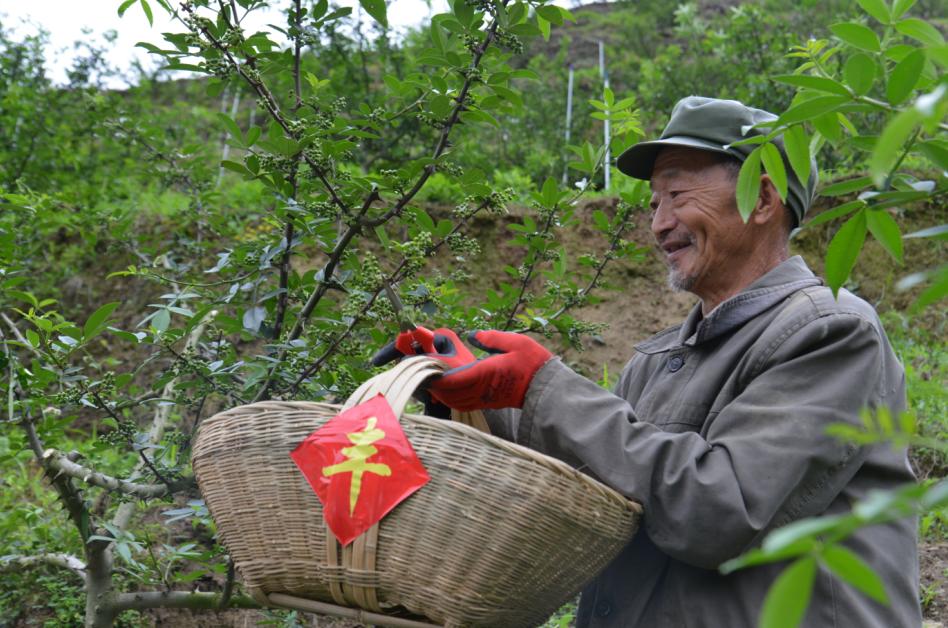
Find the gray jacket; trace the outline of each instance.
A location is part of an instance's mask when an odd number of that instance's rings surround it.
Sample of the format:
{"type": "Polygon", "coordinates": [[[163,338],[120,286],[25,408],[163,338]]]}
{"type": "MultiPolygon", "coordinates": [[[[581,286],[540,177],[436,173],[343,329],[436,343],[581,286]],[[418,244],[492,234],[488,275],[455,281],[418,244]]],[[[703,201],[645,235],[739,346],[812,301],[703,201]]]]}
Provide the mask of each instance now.
{"type": "MultiPolygon", "coordinates": [[[[612,395],[554,359],[541,368],[530,385],[522,412],[502,411],[487,413],[494,432],[581,468],[644,506],[643,528],[626,548],[583,592],[577,626],[614,627],[725,628],[757,625],[765,594],[784,565],[766,565],[723,576],[715,569],[723,562],[759,544],[768,531],[803,517],[843,512],[874,488],[893,488],[914,480],[905,451],[885,446],[859,447],[828,437],[823,430],[832,422],[858,423],[861,408],[884,405],[897,412],[905,408],[904,374],[872,307],[844,290],[836,300],[797,256],[783,263],[703,318],[698,305],[681,326],[670,328],[637,346],[612,395]]],[[[862,529],[846,543],[882,577],[892,605],[883,607],[823,570],[819,572],[804,625],[811,627],[913,627],[921,625],[915,520],[907,519],[862,529]]]]}

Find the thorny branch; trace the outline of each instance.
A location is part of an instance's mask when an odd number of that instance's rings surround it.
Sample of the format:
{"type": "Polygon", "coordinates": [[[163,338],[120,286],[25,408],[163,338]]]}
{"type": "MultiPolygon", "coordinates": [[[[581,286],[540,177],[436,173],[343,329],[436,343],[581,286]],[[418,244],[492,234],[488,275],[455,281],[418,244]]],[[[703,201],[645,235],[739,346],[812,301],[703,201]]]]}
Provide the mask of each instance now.
{"type": "MultiPolygon", "coordinates": [[[[318,371],[327,360],[334,355],[340,346],[351,334],[366,315],[384,289],[380,287],[372,293],[360,310],[353,318],[345,330],[331,342],[324,352],[308,367],[302,372],[286,392],[291,395],[295,394],[306,379],[318,371]]],[[[451,236],[456,234],[476,215],[486,208],[490,203],[489,199],[486,199],[468,215],[457,223],[450,233],[426,250],[425,256],[429,257],[438,251],[449,240],[451,236]]],[[[395,285],[404,279],[408,260],[403,260],[399,265],[382,284],[395,285]]]]}
{"type": "MultiPolygon", "coordinates": [[[[521,305],[523,304],[527,289],[533,277],[533,274],[540,262],[543,261],[543,251],[533,251],[534,258],[529,265],[527,271],[522,274],[517,298],[511,308],[506,321],[503,326],[503,330],[508,330],[514,319],[521,305]]],[[[541,238],[550,232],[555,221],[557,206],[550,208],[547,218],[539,234],[541,238]]]]}

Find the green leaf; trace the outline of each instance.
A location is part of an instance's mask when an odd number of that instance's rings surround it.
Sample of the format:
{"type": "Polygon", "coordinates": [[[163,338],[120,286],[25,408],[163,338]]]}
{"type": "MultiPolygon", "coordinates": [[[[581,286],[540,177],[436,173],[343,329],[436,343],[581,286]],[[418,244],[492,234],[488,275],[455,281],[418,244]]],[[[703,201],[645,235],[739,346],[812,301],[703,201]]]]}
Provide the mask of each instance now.
{"type": "Polygon", "coordinates": [[[948,265],[944,265],[931,273],[931,284],[920,294],[912,305],[912,311],[916,312],[928,306],[945,298],[948,294],[948,265]]]}
{"type": "Polygon", "coordinates": [[[360,4],[364,10],[384,28],[388,29],[387,13],[385,0],[359,0],[360,4]]]}
{"type": "Polygon", "coordinates": [[[217,112],[216,116],[231,136],[236,139],[238,143],[242,143],[243,134],[235,121],[229,116],[223,113],[217,112]]]}
{"type": "Polygon", "coordinates": [[[938,140],[931,140],[919,143],[916,147],[920,152],[939,168],[944,171],[948,171],[948,143],[938,140]]]}
{"type": "Polygon", "coordinates": [[[129,7],[134,3],[139,0],[124,0],[118,8],[118,17],[122,17],[129,7]]]}
{"type": "Polygon", "coordinates": [[[819,91],[848,96],[849,93],[845,86],[834,80],[827,78],[808,75],[796,74],[790,74],[788,75],[777,75],[772,77],[774,80],[791,85],[819,91]]]}
{"type": "Polygon", "coordinates": [[[879,38],[873,30],[861,24],[853,22],[847,23],[838,23],[830,26],[830,30],[841,40],[857,48],[871,52],[879,52],[881,49],[879,38]]]}
{"type": "Polygon", "coordinates": [[[115,546],[117,552],[126,562],[130,563],[134,562],[132,558],[131,551],[129,545],[125,543],[116,543],[115,546]]]}
{"type": "Polygon", "coordinates": [[[820,191],[820,195],[830,197],[844,195],[856,191],[861,190],[872,183],[871,177],[858,177],[856,178],[843,181],[828,186],[820,191]]]}
{"type": "Polygon", "coordinates": [[[435,223],[429,214],[420,208],[415,208],[415,218],[418,225],[426,231],[434,231],[435,227],[435,223]]]}
{"type": "Polygon", "coordinates": [[[543,184],[540,193],[543,205],[548,208],[552,208],[555,207],[563,195],[559,190],[557,183],[552,177],[548,177],[543,184]]]}
{"type": "Polygon", "coordinates": [[[34,347],[39,347],[41,344],[41,340],[39,336],[33,329],[28,329],[24,332],[29,343],[34,347]]]}
{"type": "Polygon", "coordinates": [[[378,238],[384,249],[389,249],[391,246],[391,242],[385,229],[383,225],[378,225],[374,230],[378,238]]]}
{"type": "Polygon", "coordinates": [[[87,340],[99,333],[104,326],[104,323],[108,317],[120,304],[119,302],[111,302],[99,307],[86,321],[83,327],[83,338],[87,340]]]}
{"type": "Polygon", "coordinates": [[[543,17],[543,19],[552,24],[559,26],[563,26],[563,17],[558,7],[551,5],[543,5],[537,7],[536,10],[539,15],[543,17]]]}
{"type": "Polygon", "coordinates": [[[787,176],[784,164],[778,148],[773,143],[766,143],[761,146],[761,158],[765,171],[769,175],[780,195],[782,201],[786,201],[788,190],[788,183],[787,176]]]}
{"type": "Polygon", "coordinates": [[[929,46],[940,46],[946,42],[940,32],[933,26],[926,21],[916,18],[907,18],[896,23],[896,30],[902,34],[917,40],[929,46]]]}
{"type": "Polygon", "coordinates": [[[159,309],[152,319],[152,326],[157,330],[162,332],[168,329],[170,322],[170,312],[166,309],[159,309]]]}
{"type": "Polygon", "coordinates": [[[474,20],[474,8],[464,0],[452,0],[453,11],[459,22],[464,26],[469,28],[474,20]]]}
{"type": "Polygon", "coordinates": [[[781,573],[768,592],[764,602],[759,623],[759,628],[786,628],[795,627],[799,625],[808,607],[817,570],[817,563],[813,557],[804,557],[794,562],[781,573]]]}
{"type": "Polygon", "coordinates": [[[815,117],[810,121],[820,134],[829,141],[834,144],[838,142],[842,136],[842,131],[839,120],[839,115],[835,112],[829,112],[815,117]]]}
{"type": "Polygon", "coordinates": [[[920,498],[920,503],[923,508],[928,511],[942,508],[948,504],[948,481],[943,480],[927,488],[920,498]]]}
{"type": "Polygon", "coordinates": [[[445,47],[446,41],[443,30],[437,22],[432,21],[430,28],[431,38],[433,43],[438,51],[442,53],[445,51],[445,47]]]}
{"type": "Polygon", "coordinates": [[[915,107],[909,107],[899,113],[889,121],[876,143],[869,161],[869,172],[877,186],[882,187],[890,169],[894,166],[901,152],[901,148],[923,117],[923,113],[915,107]]]}
{"type": "Polygon", "coordinates": [[[824,211],[805,223],[803,227],[810,227],[825,223],[847,215],[858,209],[865,207],[866,203],[861,200],[856,200],[844,204],[830,210],[824,211]]]}
{"type": "Polygon", "coordinates": [[[889,24],[892,18],[890,16],[888,8],[883,0],[857,0],[858,3],[864,11],[883,24],[889,24]]]}
{"type": "Polygon", "coordinates": [[[150,26],[153,26],[153,15],[152,10],[147,0],[140,0],[141,5],[150,26]]]}
{"type": "Polygon", "coordinates": [[[889,604],[882,580],[874,570],[853,552],[840,545],[830,545],[823,550],[821,557],[822,562],[835,574],[841,579],[881,604],[889,604]]]}
{"type": "Polygon", "coordinates": [[[610,225],[609,220],[605,213],[601,210],[598,209],[593,212],[592,217],[595,224],[598,229],[603,232],[608,232],[610,225]]]}
{"type": "Polygon", "coordinates": [[[537,26],[542,34],[545,41],[549,41],[550,36],[551,32],[551,26],[549,21],[548,21],[538,14],[536,16],[537,26]]]}
{"type": "Polygon", "coordinates": [[[924,50],[918,49],[906,56],[893,68],[886,86],[886,97],[891,104],[896,105],[904,101],[913,90],[919,81],[926,58],[924,50]]]}
{"type": "Polygon", "coordinates": [[[719,570],[722,574],[727,574],[742,568],[786,560],[810,553],[816,546],[816,542],[811,539],[803,539],[774,551],[765,551],[758,548],[745,553],[720,565],[719,570]]]}
{"type": "Polygon", "coordinates": [[[822,114],[836,109],[843,104],[851,100],[849,97],[833,95],[834,96],[823,96],[810,99],[792,107],[782,114],[774,126],[789,125],[808,120],[822,114]]]}
{"type": "Polygon", "coordinates": [[[894,0],[891,15],[892,19],[899,19],[905,13],[915,4],[916,0],[894,0]]]}
{"type": "Polygon", "coordinates": [[[903,244],[900,230],[896,221],[884,210],[869,210],[866,216],[868,229],[874,237],[889,253],[897,262],[901,263],[903,259],[903,244]]]}
{"type": "Polygon", "coordinates": [[[253,178],[255,176],[253,172],[243,164],[228,160],[223,160],[220,162],[220,166],[249,178],[253,178]]]}
{"type": "Polygon", "coordinates": [[[862,209],[846,221],[833,237],[827,249],[825,264],[826,281],[835,295],[848,278],[854,266],[865,239],[867,229],[866,210],[862,209]]]}
{"type": "Polygon", "coordinates": [[[872,58],[863,53],[857,53],[848,58],[844,66],[843,73],[844,80],[853,90],[858,95],[863,95],[869,92],[875,80],[876,74],[876,65],[872,58]]]}
{"type": "Polygon", "coordinates": [[[847,525],[848,517],[843,514],[802,519],[770,532],[766,537],[762,545],[762,550],[767,553],[778,552],[788,547],[793,546],[803,540],[816,538],[838,528],[842,525],[847,525]]]}
{"type": "Polygon", "coordinates": [[[783,136],[784,147],[791,166],[799,181],[806,183],[810,177],[811,163],[809,148],[809,140],[805,131],[802,125],[796,125],[786,130],[783,136]]]}
{"type": "Polygon", "coordinates": [[[450,114],[453,108],[450,99],[446,96],[438,94],[434,96],[429,103],[429,107],[432,113],[439,118],[445,118],[450,114]]]}
{"type": "Polygon", "coordinates": [[[256,126],[252,126],[247,132],[244,141],[245,146],[249,147],[254,145],[259,138],[262,132],[261,128],[256,126]]]}
{"type": "Polygon", "coordinates": [[[481,110],[471,108],[471,109],[460,114],[460,118],[466,122],[471,121],[484,122],[492,125],[498,128],[501,126],[499,121],[491,115],[481,110]]]}
{"type": "Polygon", "coordinates": [[[759,195],[760,181],[761,150],[759,146],[753,150],[742,165],[738,178],[736,191],[739,212],[744,222],[748,220],[757,203],[759,195]]]}

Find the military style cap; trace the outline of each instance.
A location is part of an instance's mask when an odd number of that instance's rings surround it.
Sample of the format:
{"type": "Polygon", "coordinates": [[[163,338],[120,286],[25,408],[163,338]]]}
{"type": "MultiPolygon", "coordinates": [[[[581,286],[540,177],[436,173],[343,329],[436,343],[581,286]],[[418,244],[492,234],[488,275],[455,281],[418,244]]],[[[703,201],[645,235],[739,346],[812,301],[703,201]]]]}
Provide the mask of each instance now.
{"type": "MultiPolygon", "coordinates": [[[[730,155],[743,162],[757,145],[747,144],[732,146],[733,143],[757,135],[766,135],[769,131],[767,127],[753,128],[757,124],[775,121],[779,117],[764,110],[748,107],[737,101],[691,96],[679,101],[673,109],[670,120],[658,140],[644,142],[634,145],[618,157],[617,166],[620,171],[635,178],[647,180],[651,178],[655,161],[661,149],[668,146],[687,147],[730,155]]],[[[789,164],[781,135],[771,141],[779,150],[784,162],[788,179],[788,195],[786,203],[795,216],[797,225],[801,222],[813,198],[817,179],[815,162],[811,162],[810,177],[805,184],[799,180],[789,164]]]]}

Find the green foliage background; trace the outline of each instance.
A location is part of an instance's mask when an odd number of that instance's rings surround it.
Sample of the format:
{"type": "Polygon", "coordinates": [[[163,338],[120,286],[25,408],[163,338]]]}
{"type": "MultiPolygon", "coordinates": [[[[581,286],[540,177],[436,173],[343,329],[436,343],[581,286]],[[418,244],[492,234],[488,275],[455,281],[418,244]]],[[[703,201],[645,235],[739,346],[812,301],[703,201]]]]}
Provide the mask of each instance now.
{"type": "MultiPolygon", "coordinates": [[[[115,3],[128,19],[143,19],[162,7],[178,11],[180,26],[163,47],[145,45],[167,69],[137,74],[126,91],[102,86],[117,73],[103,59],[110,42],[89,43],[62,86],[44,74],[45,35],[14,36],[0,20],[0,243],[0,381],[6,402],[0,432],[0,569],[12,569],[23,556],[115,554],[111,591],[186,589],[226,590],[228,562],[190,479],[188,449],[200,420],[221,407],[268,397],[339,400],[370,374],[367,358],[397,331],[398,316],[380,295],[385,284],[396,286],[415,321],[463,329],[502,328],[543,334],[551,346],[575,346],[600,328],[575,313],[596,300],[608,264],[643,264],[643,247],[627,239],[636,214],[644,210],[648,187],[614,174],[609,192],[603,186],[602,119],[613,122],[612,155],[660,129],[675,101],[689,94],[734,98],[783,114],[779,128],[798,137],[798,152],[819,155],[823,199],[798,239],[825,237],[825,273],[834,289],[848,285],[868,233],[891,257],[886,290],[905,289],[886,321],[908,371],[915,421],[867,419],[866,429],[848,438],[894,440],[914,446],[917,467],[933,482],[945,476],[944,312],[938,306],[946,291],[944,196],[948,168],[945,15],[938,1],[783,2],[713,3],[620,2],[565,11],[539,3],[452,3],[452,10],[399,40],[385,26],[385,8],[362,2],[373,21],[354,29],[353,16],[325,3],[284,3],[283,35],[246,33],[231,22],[259,2],[190,3],[191,12],[158,0],[115,3]],[[67,453],[99,473],[176,491],[147,503],[54,472],[40,454],[48,448],[67,453]],[[596,239],[577,249],[557,236],[580,223],[576,202],[582,195],[619,197],[616,211],[592,213],[596,239]],[[503,275],[485,290],[472,263],[487,246],[504,251],[503,275]],[[470,226],[484,216],[511,222],[506,242],[477,241],[470,226]],[[566,83],[572,65],[576,87],[570,147],[563,145],[566,83]],[[925,240],[935,252],[914,267],[903,253],[908,240],[925,240]],[[611,91],[603,91],[597,63],[598,41],[605,43],[611,91]],[[118,526],[122,504],[139,505],[146,516],[118,526]],[[490,30],[488,15],[506,15],[502,29],[490,30]],[[168,69],[190,72],[188,79],[169,78],[168,69]]],[[[90,620],[73,573],[33,564],[0,586],[0,623],[33,619],[53,626],[90,620]]],[[[831,565],[835,544],[802,543],[784,597],[795,595],[817,563],[831,565]]],[[[925,507],[924,534],[944,537],[943,494],[906,493],[897,508],[925,507]]],[[[773,164],[763,144],[744,174],[784,177],[801,163],[773,164]]],[[[795,611],[774,604],[761,621],[787,626],[795,611]]],[[[747,560],[785,559],[790,536],[747,560]]],[[[872,518],[816,528],[822,540],[872,518]]],[[[131,611],[115,619],[134,625],[148,620],[131,611]]],[[[872,576],[854,583],[874,595],[872,576]]],[[[569,623],[569,607],[555,621],[569,623]]]]}

